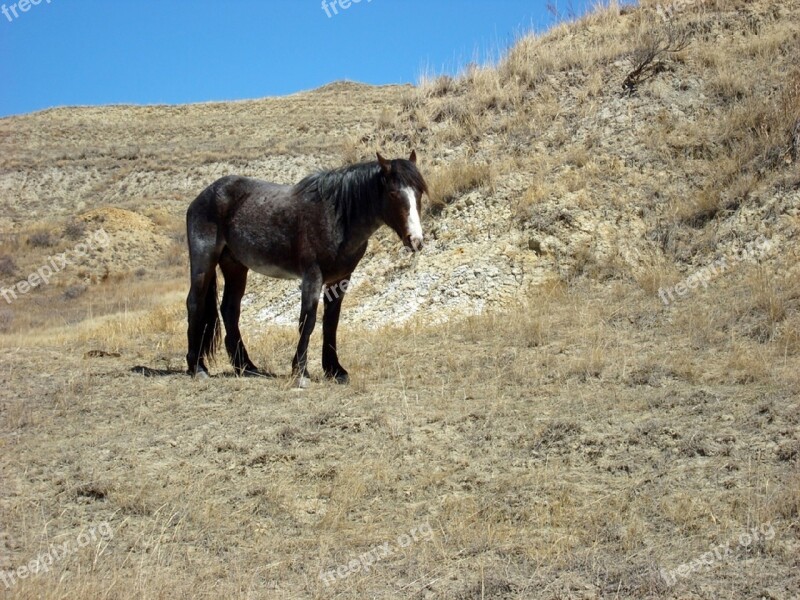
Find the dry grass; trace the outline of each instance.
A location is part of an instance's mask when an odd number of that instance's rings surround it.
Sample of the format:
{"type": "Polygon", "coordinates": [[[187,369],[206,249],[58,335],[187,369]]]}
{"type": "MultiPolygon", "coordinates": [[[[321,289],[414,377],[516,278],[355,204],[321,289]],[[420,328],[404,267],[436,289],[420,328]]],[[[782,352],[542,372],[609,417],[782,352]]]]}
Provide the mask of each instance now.
{"type": "MultiPolygon", "coordinates": [[[[120,320],[100,321],[33,339],[5,338],[2,353],[17,356],[6,374],[6,389],[32,398],[25,404],[3,403],[3,429],[18,433],[4,442],[8,491],[2,506],[12,567],[34,558],[51,543],[77,540],[81,532],[105,522],[114,534],[55,563],[52,572],[18,582],[14,597],[155,597],[191,594],[195,597],[288,595],[294,597],[470,596],[483,588],[522,598],[547,585],[550,597],[563,597],[575,583],[597,595],[666,596],[704,584],[719,592],[761,585],[796,586],[790,558],[796,545],[797,495],[789,478],[796,469],[798,379],[788,370],[781,342],[756,342],[742,334],[723,336],[699,353],[685,333],[697,327],[691,319],[677,325],[661,305],[632,286],[552,285],[533,290],[518,309],[432,327],[415,323],[381,332],[343,331],[343,357],[356,379],[348,389],[320,382],[304,395],[287,389],[287,366],[293,349],[294,331],[276,328],[252,339],[254,354],[283,374],[278,381],[218,377],[200,384],[182,376],[178,302],[120,320]],[[668,588],[660,575],[757,526],[773,527],[774,536],[668,588]],[[319,573],[344,565],[388,541],[394,553],[372,567],[326,584],[319,573]],[[76,350],[91,340],[106,340],[101,348],[119,351],[120,358],[84,358],[76,350]],[[63,368],[45,380],[34,376],[55,353],[63,368]],[[150,379],[129,371],[139,361],[165,370],[150,379]],[[406,546],[404,534],[429,525],[432,534],[406,546]],[[692,370],[682,360],[694,356],[692,370]]],[[[688,298],[678,314],[724,314],[723,297],[688,298]]],[[[767,311],[769,293],[755,304],[767,311]]]]}
{"type": "Polygon", "coordinates": [[[800,118],[799,75],[796,66],[797,53],[785,45],[788,39],[797,39],[798,31],[796,25],[788,23],[747,41],[747,63],[726,40],[724,47],[706,46],[699,49],[703,62],[710,65],[713,71],[706,84],[707,93],[724,106],[714,121],[704,121],[692,136],[702,144],[704,156],[709,158],[705,184],[697,197],[690,197],[676,208],[677,219],[700,226],[724,212],[734,210],[746,202],[763,181],[781,173],[785,184],[791,186],[797,181],[794,137],[800,118]],[[754,85],[762,73],[770,73],[770,83],[760,89],[754,85]]]}
{"type": "Polygon", "coordinates": [[[519,200],[514,207],[514,212],[515,218],[522,221],[526,221],[530,218],[535,207],[539,205],[548,195],[548,189],[541,183],[536,181],[528,188],[524,194],[520,196],[519,200]]]}

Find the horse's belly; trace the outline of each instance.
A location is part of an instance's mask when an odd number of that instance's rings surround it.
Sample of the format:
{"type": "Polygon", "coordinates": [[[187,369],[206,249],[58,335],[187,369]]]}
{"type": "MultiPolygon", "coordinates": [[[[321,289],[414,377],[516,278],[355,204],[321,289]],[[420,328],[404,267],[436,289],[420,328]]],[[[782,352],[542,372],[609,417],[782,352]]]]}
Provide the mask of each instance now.
{"type": "Polygon", "coordinates": [[[265,264],[261,265],[256,265],[249,267],[258,273],[269,277],[281,279],[298,279],[299,275],[295,274],[279,266],[270,264],[265,264]]]}
{"type": "Polygon", "coordinates": [[[284,255],[288,252],[261,242],[258,251],[238,243],[235,238],[229,242],[228,247],[234,258],[250,269],[258,273],[269,277],[281,279],[296,279],[301,276],[291,270],[289,257],[284,255]]]}

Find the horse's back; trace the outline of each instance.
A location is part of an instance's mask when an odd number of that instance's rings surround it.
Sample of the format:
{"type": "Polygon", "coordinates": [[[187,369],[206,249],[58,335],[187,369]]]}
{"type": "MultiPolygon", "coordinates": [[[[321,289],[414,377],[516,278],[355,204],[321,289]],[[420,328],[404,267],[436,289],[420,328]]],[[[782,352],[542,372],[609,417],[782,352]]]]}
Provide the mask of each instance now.
{"type": "Polygon", "coordinates": [[[291,190],[291,186],[280,184],[259,179],[236,175],[232,175],[221,178],[216,182],[220,188],[227,190],[232,190],[236,193],[247,195],[267,192],[272,193],[287,193],[291,190]]]}
{"type": "Polygon", "coordinates": [[[241,201],[253,197],[274,197],[288,195],[292,187],[258,179],[236,175],[228,175],[217,180],[211,184],[198,196],[198,200],[204,197],[226,204],[233,200],[241,201]]]}

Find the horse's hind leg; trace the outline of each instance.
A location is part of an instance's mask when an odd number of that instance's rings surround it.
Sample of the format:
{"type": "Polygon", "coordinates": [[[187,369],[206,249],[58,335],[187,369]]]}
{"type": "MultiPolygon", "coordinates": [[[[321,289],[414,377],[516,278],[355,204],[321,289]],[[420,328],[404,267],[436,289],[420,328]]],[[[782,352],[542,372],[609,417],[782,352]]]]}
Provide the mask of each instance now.
{"type": "Polygon", "coordinates": [[[250,359],[243,342],[239,328],[241,301],[245,291],[247,280],[248,268],[239,262],[231,255],[230,251],[226,249],[220,258],[220,265],[225,281],[223,296],[221,306],[221,312],[226,331],[225,340],[226,349],[237,375],[254,374],[258,372],[257,368],[250,359]]]}
{"type": "Polygon", "coordinates": [[[216,260],[212,257],[205,257],[201,260],[192,255],[192,266],[190,290],[186,302],[188,314],[188,346],[187,361],[189,373],[194,377],[208,378],[208,369],[204,361],[205,357],[212,357],[219,333],[217,310],[216,260]]]}
{"type": "Polygon", "coordinates": [[[216,271],[221,249],[217,225],[206,216],[211,212],[208,204],[213,197],[207,189],[192,203],[187,211],[187,234],[190,262],[190,290],[186,302],[188,314],[188,347],[187,360],[189,373],[194,377],[208,378],[208,372],[205,362],[205,358],[213,358],[220,332],[217,304],[217,290],[216,271]]]}

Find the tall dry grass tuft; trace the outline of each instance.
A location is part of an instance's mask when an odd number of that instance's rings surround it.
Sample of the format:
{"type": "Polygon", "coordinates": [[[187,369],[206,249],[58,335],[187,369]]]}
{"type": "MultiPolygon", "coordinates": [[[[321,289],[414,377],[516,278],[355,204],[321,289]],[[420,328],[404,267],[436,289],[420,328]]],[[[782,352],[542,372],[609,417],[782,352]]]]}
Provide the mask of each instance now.
{"type": "Polygon", "coordinates": [[[492,185],[492,169],[490,165],[478,163],[471,161],[458,161],[451,164],[431,170],[427,181],[430,187],[431,195],[430,209],[433,214],[439,214],[449,205],[468,192],[492,185]]]}

